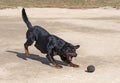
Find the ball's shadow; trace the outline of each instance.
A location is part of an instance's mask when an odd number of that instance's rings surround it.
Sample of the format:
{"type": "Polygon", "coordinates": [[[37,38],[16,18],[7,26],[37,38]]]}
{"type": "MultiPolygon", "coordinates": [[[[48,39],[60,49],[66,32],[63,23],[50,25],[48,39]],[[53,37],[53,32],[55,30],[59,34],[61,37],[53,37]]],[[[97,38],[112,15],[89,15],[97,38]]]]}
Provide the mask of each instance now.
{"type": "MultiPolygon", "coordinates": [[[[18,52],[14,51],[5,51],[8,52],[16,54],[16,56],[24,60],[30,59],[34,60],[39,61],[43,64],[48,65],[50,65],[50,63],[47,58],[45,58],[35,54],[31,54],[27,56],[23,53],[18,52]]],[[[66,66],[66,64],[60,61],[56,60],[57,63],[62,65],[66,66]]]]}

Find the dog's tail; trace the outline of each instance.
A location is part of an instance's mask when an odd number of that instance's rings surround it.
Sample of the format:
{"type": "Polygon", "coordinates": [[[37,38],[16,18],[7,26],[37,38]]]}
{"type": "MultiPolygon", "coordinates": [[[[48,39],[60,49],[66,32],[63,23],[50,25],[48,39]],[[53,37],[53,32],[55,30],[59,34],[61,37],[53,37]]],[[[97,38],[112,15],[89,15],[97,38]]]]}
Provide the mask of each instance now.
{"type": "Polygon", "coordinates": [[[28,28],[28,29],[32,29],[33,27],[28,18],[24,8],[22,10],[22,16],[23,20],[26,24],[28,28]]]}

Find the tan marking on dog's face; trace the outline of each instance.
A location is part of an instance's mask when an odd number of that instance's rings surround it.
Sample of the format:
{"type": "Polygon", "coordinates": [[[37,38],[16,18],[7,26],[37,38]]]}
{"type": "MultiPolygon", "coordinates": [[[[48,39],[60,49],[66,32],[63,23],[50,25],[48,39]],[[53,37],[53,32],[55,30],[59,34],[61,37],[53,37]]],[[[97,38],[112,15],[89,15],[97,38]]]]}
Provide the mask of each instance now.
{"type": "Polygon", "coordinates": [[[70,61],[72,61],[72,58],[77,56],[77,53],[71,53],[69,52],[65,54],[66,58],[70,61]]]}

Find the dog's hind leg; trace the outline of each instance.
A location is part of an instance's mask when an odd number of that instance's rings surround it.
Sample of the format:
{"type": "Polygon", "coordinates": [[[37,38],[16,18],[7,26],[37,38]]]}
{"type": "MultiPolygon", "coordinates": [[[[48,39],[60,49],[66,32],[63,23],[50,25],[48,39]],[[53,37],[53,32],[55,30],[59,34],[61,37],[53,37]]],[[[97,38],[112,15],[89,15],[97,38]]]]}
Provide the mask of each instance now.
{"type": "Polygon", "coordinates": [[[27,55],[29,55],[29,52],[28,47],[32,45],[34,41],[30,40],[28,40],[24,43],[25,53],[27,55]]]}

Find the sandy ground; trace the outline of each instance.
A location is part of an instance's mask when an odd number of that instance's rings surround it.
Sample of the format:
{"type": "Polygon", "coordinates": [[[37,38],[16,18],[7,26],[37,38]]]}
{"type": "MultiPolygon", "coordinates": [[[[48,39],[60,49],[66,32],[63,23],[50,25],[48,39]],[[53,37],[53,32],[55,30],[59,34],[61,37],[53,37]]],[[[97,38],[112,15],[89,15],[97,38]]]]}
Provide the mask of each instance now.
{"type": "Polygon", "coordinates": [[[73,62],[79,64],[81,68],[74,68],[66,66],[63,62],[62,63],[60,59],[57,55],[55,58],[59,64],[63,65],[63,69],[57,69],[48,65],[49,63],[44,54],[42,54],[33,46],[32,45],[29,49],[31,54],[29,58],[24,55],[24,49],[23,45],[26,40],[25,38],[25,34],[27,30],[26,26],[22,20],[21,17],[21,9],[23,8],[19,8],[15,9],[8,9],[0,10],[0,48],[1,46],[0,53],[0,83],[120,83],[120,10],[115,9],[111,8],[106,8],[88,9],[84,10],[80,9],[70,9],[48,8],[32,8],[26,9],[26,11],[33,25],[39,25],[45,27],[45,29],[54,34],[75,45],[80,44],[81,45],[80,49],[77,50],[78,56],[78,57],[73,59],[73,62]],[[94,65],[96,69],[94,73],[89,73],[85,72],[86,68],[89,65],[94,65]]]}

